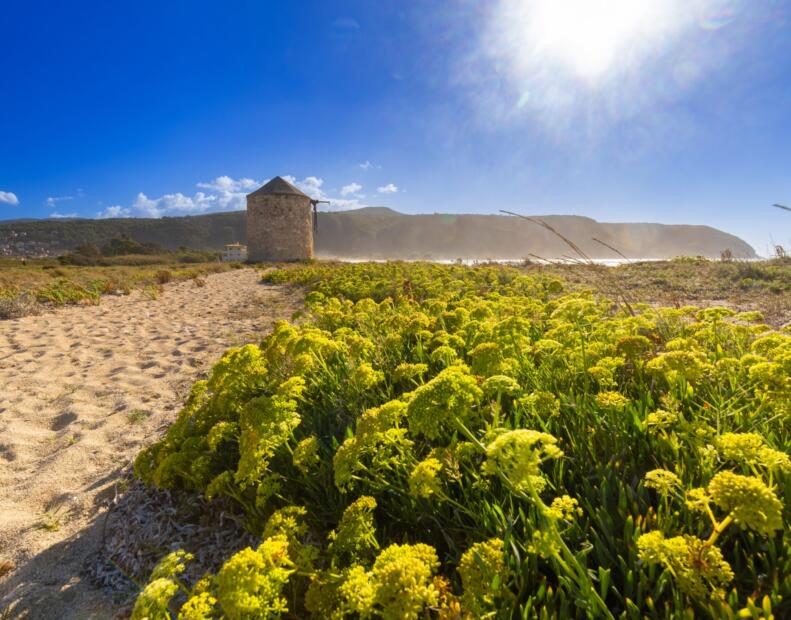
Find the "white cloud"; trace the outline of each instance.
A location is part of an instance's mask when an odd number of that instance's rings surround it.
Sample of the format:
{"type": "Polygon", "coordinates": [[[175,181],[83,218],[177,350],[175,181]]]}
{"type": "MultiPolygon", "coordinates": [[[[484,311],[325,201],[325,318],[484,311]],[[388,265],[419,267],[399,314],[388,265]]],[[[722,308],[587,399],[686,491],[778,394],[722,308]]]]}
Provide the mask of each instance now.
{"type": "Polygon", "coordinates": [[[381,165],[376,165],[367,160],[366,161],[361,163],[357,166],[363,170],[376,169],[381,169],[381,165]]]}
{"type": "Polygon", "coordinates": [[[282,177],[312,198],[318,200],[328,200],[327,196],[323,192],[322,187],[324,183],[323,179],[313,176],[309,176],[300,181],[291,175],[286,175],[282,177]]]}
{"type": "Polygon", "coordinates": [[[197,188],[208,189],[224,192],[231,192],[233,193],[245,191],[249,191],[255,189],[262,184],[250,178],[241,178],[237,180],[225,175],[216,178],[210,182],[202,182],[197,184],[197,188]]]}
{"type": "Polygon", "coordinates": [[[355,195],[359,194],[362,189],[362,185],[355,182],[353,182],[347,185],[346,185],[341,188],[341,196],[355,195]]]}
{"type": "Polygon", "coordinates": [[[72,196],[61,196],[59,197],[48,197],[45,202],[46,205],[50,207],[55,207],[58,202],[69,201],[73,200],[75,198],[72,196]]]}
{"type": "Polygon", "coordinates": [[[133,208],[136,213],[144,216],[156,218],[168,215],[191,215],[203,213],[211,210],[232,210],[238,208],[235,204],[229,209],[228,205],[234,202],[233,196],[228,200],[220,196],[198,192],[191,197],[181,193],[167,194],[157,198],[150,198],[140,191],[133,204],[133,208]]]}
{"type": "Polygon", "coordinates": [[[397,186],[392,183],[382,186],[378,187],[377,190],[380,193],[396,193],[399,191],[397,186]]]}
{"type": "Polygon", "coordinates": [[[198,188],[210,190],[216,192],[216,196],[213,194],[207,195],[199,192],[195,197],[197,199],[198,209],[202,203],[210,206],[207,200],[215,198],[220,210],[240,210],[246,208],[246,195],[264,183],[245,177],[238,179],[223,175],[210,182],[197,183],[198,188]]]}
{"type": "MultiPolygon", "coordinates": [[[[290,182],[310,197],[316,200],[327,201],[329,205],[318,205],[322,209],[345,210],[359,208],[367,206],[359,201],[362,196],[350,198],[337,198],[327,194],[323,189],[324,181],[322,178],[311,176],[306,177],[300,181],[289,175],[282,177],[290,182]]],[[[341,190],[342,196],[351,195],[342,190],[351,186],[347,186],[341,190]]],[[[354,183],[350,185],[356,185],[360,190],[362,187],[354,183]]]]}
{"type": "Polygon", "coordinates": [[[123,207],[119,205],[114,205],[106,208],[102,211],[98,213],[96,217],[99,219],[114,218],[129,217],[131,214],[131,209],[123,207]]]}
{"type": "Polygon", "coordinates": [[[368,206],[356,198],[352,199],[333,198],[329,198],[329,208],[336,210],[347,210],[360,208],[368,206]]]}
{"type": "Polygon", "coordinates": [[[242,210],[246,208],[246,195],[261,185],[261,182],[246,177],[235,179],[226,175],[217,177],[212,181],[196,183],[198,188],[211,191],[199,191],[191,196],[179,192],[163,195],[159,197],[150,197],[141,191],[137,196],[131,208],[124,211],[123,216],[133,215],[156,218],[168,215],[192,215],[215,211],[225,211],[242,210]]]}
{"type": "MultiPolygon", "coordinates": [[[[198,191],[191,196],[180,192],[165,194],[158,197],[151,197],[143,192],[138,193],[130,208],[115,204],[97,213],[96,218],[127,217],[144,217],[157,218],[165,216],[194,215],[210,212],[241,210],[246,209],[246,195],[265,183],[248,178],[235,179],[228,176],[220,176],[211,181],[197,183],[198,188],[205,191],[198,191]]],[[[324,179],[314,176],[307,176],[300,180],[290,174],[283,177],[313,199],[328,202],[321,207],[341,210],[358,208],[366,206],[361,200],[364,196],[359,193],[362,187],[358,182],[341,187],[341,197],[334,197],[324,191],[324,179]]],[[[379,190],[388,193],[399,191],[391,184],[379,190]]]]}
{"type": "Polygon", "coordinates": [[[75,213],[71,213],[65,214],[54,212],[49,215],[50,218],[58,219],[71,218],[76,218],[79,216],[75,213]]]}
{"type": "Polygon", "coordinates": [[[18,198],[13,192],[0,191],[0,203],[4,203],[14,205],[20,204],[18,198]]]}

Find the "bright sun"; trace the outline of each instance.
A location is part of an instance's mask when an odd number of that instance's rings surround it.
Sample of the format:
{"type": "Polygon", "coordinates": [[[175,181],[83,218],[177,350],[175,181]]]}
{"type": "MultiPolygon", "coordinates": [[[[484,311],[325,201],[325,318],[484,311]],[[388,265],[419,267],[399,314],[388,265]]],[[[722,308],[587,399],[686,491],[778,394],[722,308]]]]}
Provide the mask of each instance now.
{"type": "Polygon", "coordinates": [[[671,15],[673,0],[531,0],[520,4],[518,19],[524,40],[523,52],[549,60],[559,61],[583,78],[594,79],[607,72],[620,59],[628,58],[631,51],[660,36],[671,15]]]}

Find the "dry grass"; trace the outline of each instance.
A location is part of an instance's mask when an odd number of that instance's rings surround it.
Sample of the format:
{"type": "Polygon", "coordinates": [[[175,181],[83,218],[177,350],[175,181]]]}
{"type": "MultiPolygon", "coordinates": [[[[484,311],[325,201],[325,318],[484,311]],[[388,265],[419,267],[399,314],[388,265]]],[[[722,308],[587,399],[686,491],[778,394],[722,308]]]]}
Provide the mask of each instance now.
{"type": "Polygon", "coordinates": [[[100,548],[94,560],[85,567],[89,578],[96,586],[120,599],[136,595],[136,584],[146,579],[165,551],[176,546],[195,554],[196,560],[186,578],[192,582],[208,570],[216,570],[232,551],[255,544],[255,538],[243,528],[238,511],[231,502],[221,500],[207,501],[203,496],[186,492],[153,489],[128,474],[121,481],[125,488],[119,488],[109,507],[100,548]]]}
{"type": "Polygon", "coordinates": [[[51,532],[58,531],[62,525],[62,520],[59,511],[53,510],[48,510],[41,513],[34,526],[39,529],[51,532]]]}
{"type": "Polygon", "coordinates": [[[135,289],[151,289],[165,283],[190,279],[197,279],[208,274],[224,272],[240,266],[236,264],[219,262],[181,262],[178,255],[140,256],[124,256],[104,260],[102,265],[83,266],[62,264],[56,259],[0,259],[0,319],[16,318],[38,312],[48,305],[85,304],[98,304],[101,296],[108,294],[128,294],[135,289]]]}
{"type": "Polygon", "coordinates": [[[15,563],[8,561],[0,561],[0,578],[12,572],[15,568],[15,563]]]}
{"type": "Polygon", "coordinates": [[[578,263],[570,265],[562,264],[543,265],[531,264],[524,267],[527,271],[547,271],[556,273],[574,288],[592,288],[612,298],[624,295],[637,302],[670,306],[697,305],[701,306],[722,305],[741,310],[757,310],[763,313],[768,323],[778,326],[791,322],[791,258],[746,262],[724,262],[693,258],[681,258],[668,261],[629,263],[614,267],[578,263]]]}

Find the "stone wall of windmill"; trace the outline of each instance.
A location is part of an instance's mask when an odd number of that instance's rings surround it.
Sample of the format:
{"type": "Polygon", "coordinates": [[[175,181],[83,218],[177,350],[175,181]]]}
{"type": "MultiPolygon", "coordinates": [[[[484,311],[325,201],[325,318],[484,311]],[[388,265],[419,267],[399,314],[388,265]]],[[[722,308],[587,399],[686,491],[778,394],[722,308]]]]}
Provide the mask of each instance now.
{"type": "Polygon", "coordinates": [[[269,262],[303,260],[313,258],[313,205],[310,197],[281,177],[276,177],[260,188],[247,196],[247,215],[246,230],[248,262],[269,262]]]}

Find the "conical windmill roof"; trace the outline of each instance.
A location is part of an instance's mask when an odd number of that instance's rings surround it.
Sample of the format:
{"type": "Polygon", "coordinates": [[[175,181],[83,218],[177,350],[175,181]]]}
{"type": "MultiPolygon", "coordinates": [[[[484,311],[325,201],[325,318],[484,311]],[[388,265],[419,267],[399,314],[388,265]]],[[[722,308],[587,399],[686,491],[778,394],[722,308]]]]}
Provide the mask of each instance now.
{"type": "Polygon", "coordinates": [[[251,194],[252,195],[270,194],[277,195],[294,195],[308,198],[311,198],[301,191],[296,187],[280,176],[276,176],[260,188],[251,194]]]}

